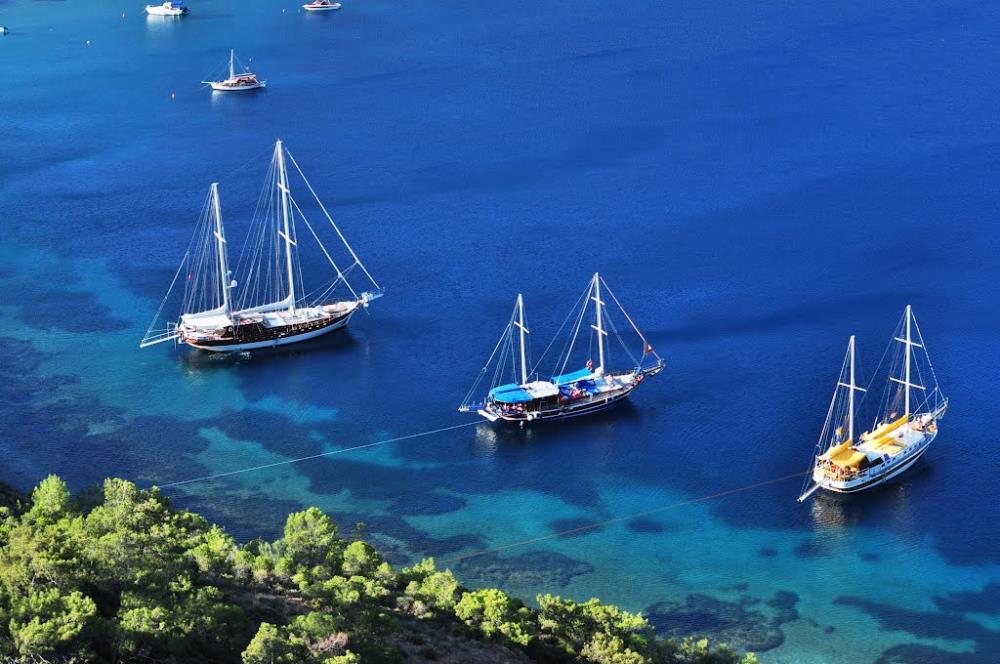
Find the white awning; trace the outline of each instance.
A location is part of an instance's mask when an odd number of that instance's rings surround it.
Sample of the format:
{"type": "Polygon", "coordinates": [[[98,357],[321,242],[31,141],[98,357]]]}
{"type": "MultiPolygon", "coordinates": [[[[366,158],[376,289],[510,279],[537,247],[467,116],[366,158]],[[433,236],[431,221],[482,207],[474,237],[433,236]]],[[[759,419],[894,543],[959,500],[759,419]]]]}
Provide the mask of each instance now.
{"type": "Polygon", "coordinates": [[[230,318],[223,313],[209,312],[182,315],[182,324],[189,326],[204,329],[213,329],[224,328],[232,325],[230,318]]]}
{"type": "Polygon", "coordinates": [[[557,386],[550,382],[544,381],[536,381],[523,385],[522,388],[530,394],[533,398],[538,399],[559,395],[559,390],[557,386]]]}

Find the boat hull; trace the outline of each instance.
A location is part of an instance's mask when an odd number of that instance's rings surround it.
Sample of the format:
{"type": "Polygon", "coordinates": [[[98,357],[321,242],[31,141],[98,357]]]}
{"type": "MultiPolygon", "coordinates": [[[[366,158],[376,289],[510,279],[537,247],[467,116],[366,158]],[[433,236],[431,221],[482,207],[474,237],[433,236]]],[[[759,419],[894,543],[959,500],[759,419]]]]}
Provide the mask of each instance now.
{"type": "Polygon", "coordinates": [[[334,3],[333,5],[321,6],[317,6],[303,5],[303,9],[307,11],[313,12],[317,12],[332,11],[337,10],[341,8],[341,3],[334,3]]]}
{"type": "Polygon", "coordinates": [[[604,398],[583,400],[555,409],[535,411],[523,414],[510,415],[495,413],[497,419],[507,422],[538,422],[562,420],[585,415],[592,414],[606,410],[628,398],[633,388],[616,395],[609,395],[604,398]]]}
{"type": "MultiPolygon", "coordinates": [[[[491,404],[485,408],[475,411],[488,420],[523,424],[564,420],[597,413],[610,409],[626,400],[642,381],[638,380],[619,390],[595,394],[587,398],[561,404],[553,408],[544,408],[522,412],[506,412],[495,407],[491,404]]],[[[641,378],[659,373],[662,367],[651,370],[642,373],[641,378]]]]}
{"type": "Polygon", "coordinates": [[[868,479],[851,482],[834,482],[822,481],[818,483],[821,488],[830,492],[847,494],[860,492],[872,488],[890,481],[912,467],[923,454],[936,436],[936,433],[918,447],[904,459],[883,472],[868,479]]]}
{"type": "Polygon", "coordinates": [[[813,480],[818,487],[834,493],[855,493],[869,489],[885,483],[897,477],[914,465],[935,439],[938,433],[936,423],[944,414],[945,406],[935,413],[928,415],[928,424],[934,424],[933,429],[923,431],[920,439],[909,444],[905,450],[895,457],[876,472],[869,471],[864,473],[859,477],[840,480],[830,478],[820,468],[816,468],[813,473],[813,480]]]}
{"type": "Polygon", "coordinates": [[[186,15],[188,12],[187,8],[179,9],[168,9],[157,6],[146,6],[146,13],[151,16],[178,17],[186,15]]]}
{"type": "Polygon", "coordinates": [[[212,352],[241,352],[275,347],[304,341],[315,338],[345,327],[358,309],[354,309],[345,315],[305,325],[293,325],[271,328],[263,334],[256,330],[254,334],[241,336],[237,334],[235,338],[213,340],[182,338],[183,342],[196,349],[212,352]],[[254,338],[259,336],[264,336],[267,338],[254,338]]]}
{"type": "Polygon", "coordinates": [[[266,87],[266,82],[261,82],[250,85],[241,85],[237,86],[227,85],[217,82],[210,82],[209,85],[213,91],[233,92],[259,90],[266,87]]]}

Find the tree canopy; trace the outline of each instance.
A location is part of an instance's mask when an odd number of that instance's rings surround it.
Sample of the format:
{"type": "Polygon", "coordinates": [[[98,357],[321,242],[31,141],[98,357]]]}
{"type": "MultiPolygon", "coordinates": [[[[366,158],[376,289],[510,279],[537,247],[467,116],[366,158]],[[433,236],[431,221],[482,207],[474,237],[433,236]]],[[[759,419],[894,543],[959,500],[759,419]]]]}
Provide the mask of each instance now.
{"type": "Polygon", "coordinates": [[[314,507],[289,515],[281,539],[238,544],[220,527],[189,511],[175,509],[157,489],[143,490],[122,479],[107,479],[99,490],[72,496],[63,480],[51,475],[36,487],[28,500],[0,503],[0,661],[118,662],[122,661],[343,664],[410,661],[495,661],[582,662],[598,664],[749,664],[756,659],[699,641],[658,640],[646,618],[594,600],[581,603],[541,594],[534,608],[496,588],[464,589],[449,570],[438,570],[431,558],[397,571],[368,542],[339,538],[337,524],[314,507]]]}

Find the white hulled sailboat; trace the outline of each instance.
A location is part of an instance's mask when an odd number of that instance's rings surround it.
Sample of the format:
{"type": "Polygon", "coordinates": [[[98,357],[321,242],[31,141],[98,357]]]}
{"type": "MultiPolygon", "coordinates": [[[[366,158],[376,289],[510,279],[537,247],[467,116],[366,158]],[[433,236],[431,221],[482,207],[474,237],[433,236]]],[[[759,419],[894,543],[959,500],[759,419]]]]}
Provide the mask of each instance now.
{"type": "Polygon", "coordinates": [[[354,314],[384,293],[350,246],[291,155],[280,140],[276,143],[267,177],[236,272],[245,282],[241,288],[230,269],[228,246],[222,219],[218,185],[213,183],[196,233],[166,296],[140,345],[144,347],[173,340],[206,351],[242,351],[283,345],[314,338],[345,326],[354,314]],[[353,261],[344,270],[340,269],[292,195],[286,165],[286,155],[353,261]],[[304,223],[333,271],[331,280],[306,293],[303,286],[296,221],[304,223]],[[157,327],[162,312],[174,291],[179,275],[187,273],[179,318],[162,329],[157,327]],[[360,293],[348,283],[347,274],[359,269],[373,288],[360,293]],[[350,297],[335,298],[332,293],[343,285],[350,297]]]}
{"type": "Polygon", "coordinates": [[[236,62],[234,51],[231,49],[229,64],[229,77],[220,81],[202,81],[202,83],[208,85],[215,91],[245,91],[266,88],[266,81],[259,80],[257,76],[246,67],[241,66],[243,73],[237,74],[235,66],[236,62]]]}
{"type": "Polygon", "coordinates": [[[482,371],[460,407],[460,412],[475,412],[490,421],[528,422],[568,418],[600,411],[624,400],[645,378],[661,372],[665,364],[645,339],[599,274],[595,274],[577,305],[563,324],[575,319],[572,336],[550,379],[543,379],[529,365],[527,342],[528,329],[525,318],[523,297],[519,294],[510,320],[482,371]],[[584,368],[567,372],[567,367],[574,358],[574,350],[581,328],[592,303],[595,316],[591,325],[591,349],[596,341],[598,354],[596,367],[591,359],[587,359],[584,368]],[[637,359],[619,335],[602,295],[602,285],[642,343],[642,355],[637,359]],[[609,349],[607,338],[610,330],[615,334],[632,364],[630,369],[612,370],[607,368],[609,349]],[[483,398],[473,399],[492,366],[492,384],[483,398]]]}
{"type": "Polygon", "coordinates": [[[801,503],[820,488],[839,493],[853,493],[879,485],[897,476],[912,466],[926,450],[938,433],[937,423],[945,414],[949,402],[941,392],[922,337],[911,309],[908,305],[890,343],[890,350],[894,350],[884,395],[872,430],[855,437],[856,406],[855,395],[867,391],[857,385],[855,365],[855,337],[850,338],[847,351],[825,424],[818,443],[813,467],[798,499],[801,503]]]}

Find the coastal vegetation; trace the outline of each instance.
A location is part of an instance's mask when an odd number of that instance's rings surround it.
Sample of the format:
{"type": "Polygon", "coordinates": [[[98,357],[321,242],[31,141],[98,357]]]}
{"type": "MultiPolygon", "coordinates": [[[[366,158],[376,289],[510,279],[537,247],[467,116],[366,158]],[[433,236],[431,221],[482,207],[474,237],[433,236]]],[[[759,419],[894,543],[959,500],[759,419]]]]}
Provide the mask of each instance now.
{"type": "Polygon", "coordinates": [[[63,480],[51,475],[23,499],[4,489],[0,503],[0,662],[193,662],[353,664],[359,662],[585,662],[615,664],[752,664],[756,659],[701,640],[657,639],[647,619],[593,599],[583,603],[541,594],[532,607],[496,588],[466,589],[449,570],[439,570],[431,559],[397,571],[357,534],[344,537],[329,516],[314,507],[289,515],[281,539],[239,544],[220,527],[191,512],[175,509],[158,489],[144,490],[125,480],[109,479],[101,486],[72,496],[63,480]]]}

